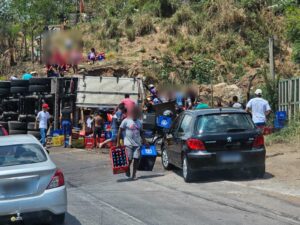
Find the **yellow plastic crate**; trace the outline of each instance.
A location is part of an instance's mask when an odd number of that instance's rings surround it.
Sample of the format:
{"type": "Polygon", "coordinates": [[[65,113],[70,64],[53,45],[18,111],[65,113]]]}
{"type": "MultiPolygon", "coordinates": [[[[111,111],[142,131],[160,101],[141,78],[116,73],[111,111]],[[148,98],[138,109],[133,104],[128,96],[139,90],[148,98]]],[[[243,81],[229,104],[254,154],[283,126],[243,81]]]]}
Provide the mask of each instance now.
{"type": "Polygon", "coordinates": [[[62,135],[58,136],[56,136],[52,138],[52,146],[55,147],[62,146],[64,142],[64,136],[62,135]]]}

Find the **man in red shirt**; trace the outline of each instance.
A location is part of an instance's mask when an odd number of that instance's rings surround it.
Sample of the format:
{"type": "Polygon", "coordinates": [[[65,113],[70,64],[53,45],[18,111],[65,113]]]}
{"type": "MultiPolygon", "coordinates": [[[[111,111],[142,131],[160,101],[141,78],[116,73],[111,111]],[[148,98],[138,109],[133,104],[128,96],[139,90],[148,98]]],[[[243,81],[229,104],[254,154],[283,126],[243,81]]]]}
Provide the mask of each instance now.
{"type": "Polygon", "coordinates": [[[135,103],[136,104],[134,100],[130,98],[129,94],[125,94],[125,98],[120,102],[124,104],[126,109],[127,109],[127,113],[131,112],[134,107],[135,107],[135,103]]]}

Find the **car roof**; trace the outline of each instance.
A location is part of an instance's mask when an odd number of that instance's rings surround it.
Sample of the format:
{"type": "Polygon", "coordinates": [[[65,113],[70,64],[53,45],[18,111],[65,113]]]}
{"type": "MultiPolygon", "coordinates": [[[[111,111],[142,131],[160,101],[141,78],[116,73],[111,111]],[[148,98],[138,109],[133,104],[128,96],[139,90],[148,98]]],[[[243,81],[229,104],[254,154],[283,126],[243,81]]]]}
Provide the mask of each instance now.
{"type": "Polygon", "coordinates": [[[15,135],[1,136],[0,139],[0,146],[5,146],[19,144],[30,144],[28,143],[35,144],[39,144],[39,142],[34,136],[30,135],[23,134],[25,135],[15,135]]]}
{"type": "Polygon", "coordinates": [[[208,109],[204,109],[188,110],[184,112],[186,112],[197,116],[202,115],[216,114],[229,113],[247,113],[246,111],[242,109],[232,108],[206,108],[208,109]]]}

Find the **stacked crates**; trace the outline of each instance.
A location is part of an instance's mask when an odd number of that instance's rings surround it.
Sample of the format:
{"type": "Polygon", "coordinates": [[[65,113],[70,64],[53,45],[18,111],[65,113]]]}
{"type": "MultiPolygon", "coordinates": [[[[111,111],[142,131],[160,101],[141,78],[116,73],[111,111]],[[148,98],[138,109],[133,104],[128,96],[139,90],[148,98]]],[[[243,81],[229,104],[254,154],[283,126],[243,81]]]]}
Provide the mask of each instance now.
{"type": "Polygon", "coordinates": [[[282,129],[285,125],[285,123],[287,119],[287,112],[285,111],[277,111],[276,114],[274,122],[274,128],[277,129],[282,129]]]}
{"type": "Polygon", "coordinates": [[[112,147],[110,150],[110,158],[111,158],[113,174],[118,174],[127,172],[129,168],[129,164],[128,157],[125,147],[126,146],[121,146],[123,147],[112,147]]]}
{"type": "Polygon", "coordinates": [[[138,170],[143,171],[151,171],[153,170],[157,155],[157,153],[155,145],[150,145],[149,147],[143,146],[142,145],[141,152],[141,158],[139,164],[138,170]]]}

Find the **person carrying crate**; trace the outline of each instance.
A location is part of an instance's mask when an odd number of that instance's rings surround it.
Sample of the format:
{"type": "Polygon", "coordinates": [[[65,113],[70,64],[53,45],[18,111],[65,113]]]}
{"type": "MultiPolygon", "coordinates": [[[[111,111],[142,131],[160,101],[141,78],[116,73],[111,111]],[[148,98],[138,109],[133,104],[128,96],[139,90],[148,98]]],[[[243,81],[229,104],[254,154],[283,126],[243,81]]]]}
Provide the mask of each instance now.
{"type": "Polygon", "coordinates": [[[140,111],[138,107],[134,107],[129,113],[127,118],[123,120],[121,124],[118,132],[117,141],[117,146],[120,146],[120,140],[122,132],[124,135],[124,145],[125,145],[128,156],[129,162],[129,169],[126,174],[127,177],[130,177],[130,167],[133,160],[133,166],[132,179],[136,181],[136,172],[138,168],[138,166],[140,155],[140,149],[142,145],[142,141],[145,145],[148,145],[143,135],[142,127],[142,123],[139,119],[140,115],[140,111]]]}

